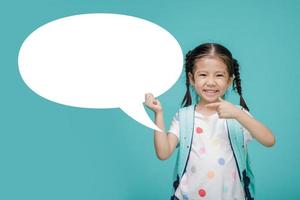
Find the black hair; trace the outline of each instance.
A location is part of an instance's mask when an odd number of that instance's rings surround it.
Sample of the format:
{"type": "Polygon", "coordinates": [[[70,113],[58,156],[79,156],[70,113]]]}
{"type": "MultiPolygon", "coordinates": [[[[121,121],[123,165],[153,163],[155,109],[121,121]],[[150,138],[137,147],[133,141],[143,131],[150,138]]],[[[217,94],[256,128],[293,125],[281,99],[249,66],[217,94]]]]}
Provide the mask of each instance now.
{"type": "Polygon", "coordinates": [[[181,106],[185,107],[190,105],[192,104],[192,100],[190,91],[190,87],[189,74],[190,72],[194,77],[195,64],[197,60],[206,56],[215,56],[219,58],[226,64],[229,75],[229,77],[233,77],[234,74],[233,85],[233,90],[234,90],[239,94],[240,98],[240,105],[245,109],[249,111],[249,109],[242,95],[242,91],[240,74],[239,65],[238,61],[234,58],[232,56],[231,52],[225,47],[220,44],[214,43],[205,43],[198,46],[192,50],[187,53],[185,59],[186,84],[186,91],[185,95],[181,104],[181,106]]]}

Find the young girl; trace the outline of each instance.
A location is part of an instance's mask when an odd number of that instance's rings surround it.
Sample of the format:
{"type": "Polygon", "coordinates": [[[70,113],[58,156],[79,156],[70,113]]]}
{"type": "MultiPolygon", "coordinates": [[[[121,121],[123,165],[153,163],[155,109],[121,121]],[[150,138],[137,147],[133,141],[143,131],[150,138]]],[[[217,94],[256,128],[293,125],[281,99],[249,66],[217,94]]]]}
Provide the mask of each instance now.
{"type": "Polygon", "coordinates": [[[159,100],[150,93],[145,94],[145,105],[155,112],[155,123],[163,132],[154,131],[154,142],[156,153],[159,159],[164,160],[170,157],[177,146],[179,148],[173,186],[174,193],[170,200],[196,200],[200,199],[219,200],[231,200],[254,199],[254,182],[247,152],[247,144],[253,138],[265,146],[270,147],[274,145],[275,139],[271,131],[260,122],[251,116],[248,108],[242,96],[241,82],[238,62],[232,56],[229,50],[220,44],[212,43],[205,43],[188,52],[186,56],[185,64],[186,78],[186,93],[182,102],[183,107],[175,115],[172,121],[168,134],[165,133],[163,114],[163,108],[159,100]],[[224,96],[231,83],[240,96],[240,106],[234,105],[224,99],[224,96]],[[192,104],[192,100],[190,92],[190,84],[198,97],[196,104],[192,104]]]}

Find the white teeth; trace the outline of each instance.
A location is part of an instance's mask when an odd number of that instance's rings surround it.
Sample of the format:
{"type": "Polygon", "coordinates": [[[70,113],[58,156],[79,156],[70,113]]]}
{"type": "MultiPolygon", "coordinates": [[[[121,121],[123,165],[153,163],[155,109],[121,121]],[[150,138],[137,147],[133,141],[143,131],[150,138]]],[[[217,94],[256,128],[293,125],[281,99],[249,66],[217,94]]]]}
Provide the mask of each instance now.
{"type": "Polygon", "coordinates": [[[218,91],[219,90],[204,90],[205,93],[210,96],[214,96],[218,91]]]}

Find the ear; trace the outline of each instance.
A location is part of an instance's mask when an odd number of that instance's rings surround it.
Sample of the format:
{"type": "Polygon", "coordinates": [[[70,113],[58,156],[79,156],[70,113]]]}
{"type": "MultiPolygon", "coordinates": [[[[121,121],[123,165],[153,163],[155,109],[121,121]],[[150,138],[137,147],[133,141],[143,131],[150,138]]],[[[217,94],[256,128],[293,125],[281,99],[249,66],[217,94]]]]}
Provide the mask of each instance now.
{"type": "Polygon", "coordinates": [[[232,85],[234,78],[234,76],[231,77],[230,76],[227,84],[227,88],[231,86],[229,85],[232,85]]]}
{"type": "Polygon", "coordinates": [[[188,75],[190,84],[193,86],[194,86],[194,77],[193,76],[189,71],[188,75]]]}

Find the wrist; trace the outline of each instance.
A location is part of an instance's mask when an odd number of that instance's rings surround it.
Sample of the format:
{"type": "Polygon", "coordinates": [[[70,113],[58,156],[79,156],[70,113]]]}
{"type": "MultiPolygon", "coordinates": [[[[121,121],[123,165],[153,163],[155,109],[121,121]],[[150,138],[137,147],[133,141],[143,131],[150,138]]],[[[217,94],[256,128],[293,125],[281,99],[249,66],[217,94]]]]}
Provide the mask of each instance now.
{"type": "Polygon", "coordinates": [[[163,113],[163,109],[155,111],[155,114],[158,115],[159,115],[163,113]]]}
{"type": "Polygon", "coordinates": [[[235,113],[234,118],[237,120],[239,120],[243,114],[243,111],[239,109],[237,109],[237,111],[235,113]]]}

